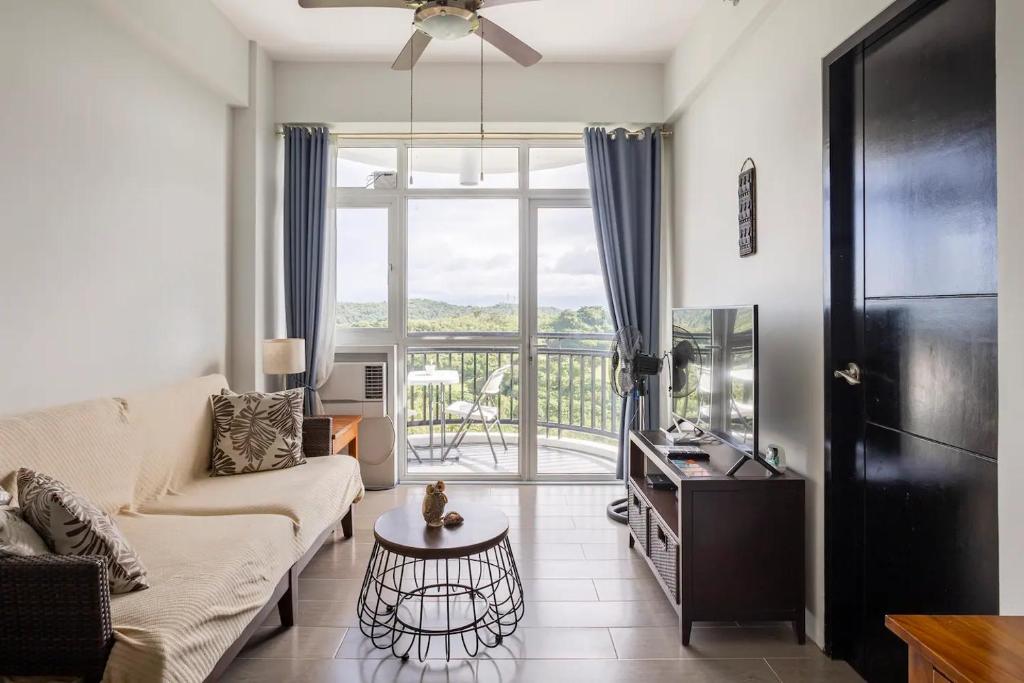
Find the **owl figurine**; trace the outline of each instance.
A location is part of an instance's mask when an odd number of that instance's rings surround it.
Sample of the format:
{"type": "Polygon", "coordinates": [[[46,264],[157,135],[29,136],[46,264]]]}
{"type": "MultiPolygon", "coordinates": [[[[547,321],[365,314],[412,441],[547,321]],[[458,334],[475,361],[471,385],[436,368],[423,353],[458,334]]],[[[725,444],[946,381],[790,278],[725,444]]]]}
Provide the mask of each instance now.
{"type": "Polygon", "coordinates": [[[434,484],[427,484],[426,491],[423,501],[422,508],[423,517],[429,527],[441,527],[443,524],[444,510],[448,500],[445,494],[445,482],[439,481],[434,484]]]}

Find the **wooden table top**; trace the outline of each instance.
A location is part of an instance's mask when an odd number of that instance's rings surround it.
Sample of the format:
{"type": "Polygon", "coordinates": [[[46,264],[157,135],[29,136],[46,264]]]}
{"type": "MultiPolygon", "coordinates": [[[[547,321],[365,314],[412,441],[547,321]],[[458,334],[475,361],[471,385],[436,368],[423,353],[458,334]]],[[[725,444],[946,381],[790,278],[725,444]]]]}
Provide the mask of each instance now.
{"type": "Polygon", "coordinates": [[[376,540],[386,549],[404,556],[421,559],[447,559],[463,557],[485,551],[499,544],[507,535],[509,527],[508,518],[502,511],[488,506],[459,501],[449,501],[445,512],[457,511],[465,518],[464,524],[456,527],[428,527],[423,519],[421,504],[413,504],[393,509],[382,514],[375,522],[374,533],[376,540]]]}
{"type": "Polygon", "coordinates": [[[336,434],[356,424],[362,421],[362,415],[332,415],[332,433],[336,434]]]}
{"type": "Polygon", "coordinates": [[[886,617],[886,627],[916,650],[955,683],[989,682],[994,683],[1024,681],[1024,617],[974,616],[951,616],[893,615],[886,617]]]}

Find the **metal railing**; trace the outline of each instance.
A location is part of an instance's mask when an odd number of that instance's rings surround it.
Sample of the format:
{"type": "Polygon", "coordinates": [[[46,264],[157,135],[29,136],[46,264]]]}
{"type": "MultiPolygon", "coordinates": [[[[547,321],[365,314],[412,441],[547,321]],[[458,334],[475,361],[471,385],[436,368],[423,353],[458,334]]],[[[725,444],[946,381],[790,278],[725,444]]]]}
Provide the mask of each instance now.
{"type": "MultiPolygon", "coordinates": [[[[617,439],[621,401],[611,389],[611,345],[614,335],[593,333],[581,334],[543,333],[538,336],[537,359],[537,406],[538,426],[542,436],[560,438],[567,432],[611,439],[617,439]]],[[[520,352],[518,347],[456,347],[409,349],[406,360],[407,371],[414,372],[433,364],[438,370],[456,370],[459,375],[459,383],[432,388],[442,393],[438,400],[443,406],[457,400],[474,401],[479,389],[494,370],[505,365],[511,366],[500,391],[493,401],[503,425],[518,425],[520,418],[520,352]]],[[[431,390],[427,387],[408,385],[407,391],[409,413],[408,427],[423,427],[429,424],[431,390]]]]}

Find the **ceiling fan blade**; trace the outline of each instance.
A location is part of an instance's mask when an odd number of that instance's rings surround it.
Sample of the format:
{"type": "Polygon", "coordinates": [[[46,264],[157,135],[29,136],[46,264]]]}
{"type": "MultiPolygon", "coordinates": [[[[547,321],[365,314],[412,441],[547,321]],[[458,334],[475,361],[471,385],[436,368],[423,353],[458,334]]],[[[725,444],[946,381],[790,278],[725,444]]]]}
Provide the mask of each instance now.
{"type": "Polygon", "coordinates": [[[415,2],[409,2],[405,0],[298,0],[298,4],[304,8],[360,8],[364,7],[379,8],[392,8],[405,9],[414,8],[421,3],[415,2]]]}
{"type": "Polygon", "coordinates": [[[491,44],[523,66],[529,67],[543,59],[541,54],[498,25],[482,16],[478,16],[480,24],[477,32],[482,39],[491,44]]]}
{"type": "Polygon", "coordinates": [[[421,31],[416,30],[394,62],[391,68],[398,71],[406,71],[411,69],[418,61],[426,48],[432,40],[431,36],[421,31]]]}

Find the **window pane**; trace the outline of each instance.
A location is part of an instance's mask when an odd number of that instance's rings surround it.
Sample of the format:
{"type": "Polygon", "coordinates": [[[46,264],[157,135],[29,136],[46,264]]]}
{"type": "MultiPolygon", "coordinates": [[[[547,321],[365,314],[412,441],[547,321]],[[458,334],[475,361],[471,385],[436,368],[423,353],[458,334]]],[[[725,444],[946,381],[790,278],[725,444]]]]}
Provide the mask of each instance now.
{"type": "Polygon", "coordinates": [[[457,188],[461,187],[485,189],[518,188],[518,148],[483,148],[483,180],[481,180],[481,149],[477,147],[460,148],[414,148],[409,151],[411,182],[411,189],[438,188],[457,188]]]}
{"type": "Polygon", "coordinates": [[[395,189],[397,182],[397,149],[385,147],[375,148],[339,148],[337,160],[337,187],[380,189],[395,189]],[[380,178],[381,174],[390,174],[380,178]]]}
{"type": "Polygon", "coordinates": [[[598,252],[592,211],[588,208],[540,208],[537,217],[538,263],[537,284],[538,332],[559,333],[569,336],[587,333],[609,333],[614,332],[607,304],[607,297],[598,252]]]}
{"type": "Polygon", "coordinates": [[[588,208],[544,208],[537,211],[537,312],[539,339],[536,367],[537,467],[541,474],[613,475],[615,471],[621,402],[611,389],[612,326],[600,265],[592,213],[588,208]]]}
{"type": "Polygon", "coordinates": [[[579,147],[572,148],[531,148],[530,153],[530,167],[529,184],[532,189],[584,189],[589,187],[584,148],[579,147]]]}
{"type": "Polygon", "coordinates": [[[518,199],[410,199],[408,205],[408,332],[413,333],[515,333],[518,329],[518,294],[519,282],[518,259],[518,199]]]}
{"type": "Polygon", "coordinates": [[[388,285],[389,265],[388,242],[389,212],[386,207],[358,208],[341,208],[337,210],[337,326],[345,328],[385,328],[389,327],[388,312],[388,285]]]}

